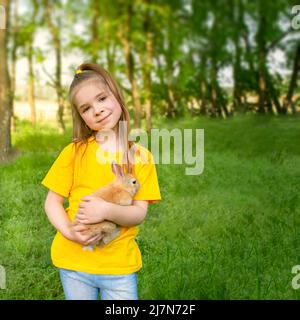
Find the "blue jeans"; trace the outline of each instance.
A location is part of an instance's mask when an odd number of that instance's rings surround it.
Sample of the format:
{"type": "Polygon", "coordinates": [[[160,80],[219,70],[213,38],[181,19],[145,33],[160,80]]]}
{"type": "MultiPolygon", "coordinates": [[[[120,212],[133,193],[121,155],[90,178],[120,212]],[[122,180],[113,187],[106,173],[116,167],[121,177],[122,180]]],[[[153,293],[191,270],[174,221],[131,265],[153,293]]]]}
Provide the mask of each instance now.
{"type": "Polygon", "coordinates": [[[66,300],[98,300],[99,292],[101,295],[101,300],[138,300],[137,291],[137,275],[136,273],[120,275],[92,274],[70,270],[64,269],[60,269],[60,276],[66,300]]]}

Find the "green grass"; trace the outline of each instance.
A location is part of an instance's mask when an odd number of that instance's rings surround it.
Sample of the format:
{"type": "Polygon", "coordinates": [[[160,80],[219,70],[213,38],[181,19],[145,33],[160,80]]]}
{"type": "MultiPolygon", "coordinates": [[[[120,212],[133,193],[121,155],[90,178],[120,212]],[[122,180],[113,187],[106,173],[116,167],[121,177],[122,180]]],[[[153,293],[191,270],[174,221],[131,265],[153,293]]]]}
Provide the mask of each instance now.
{"type": "MultiPolygon", "coordinates": [[[[143,256],[143,269],[138,273],[139,299],[299,299],[300,290],[294,290],[290,284],[294,276],[291,272],[293,266],[300,263],[300,211],[299,207],[300,175],[300,117],[263,117],[250,115],[235,117],[227,120],[200,118],[187,118],[170,121],[155,119],[155,126],[162,128],[205,128],[205,171],[199,176],[185,176],[186,165],[157,165],[160,187],[163,200],[150,206],[146,220],[141,226],[137,239],[143,256]]],[[[50,247],[55,231],[46,218],[43,208],[46,190],[39,184],[59,152],[69,141],[72,133],[69,126],[66,136],[59,136],[54,127],[38,126],[34,131],[27,122],[20,122],[17,133],[13,135],[13,145],[23,152],[13,162],[0,166],[0,222],[1,226],[0,241],[1,245],[0,264],[5,267],[7,276],[7,290],[0,290],[0,299],[64,299],[57,269],[52,266],[50,258],[50,247]]]]}

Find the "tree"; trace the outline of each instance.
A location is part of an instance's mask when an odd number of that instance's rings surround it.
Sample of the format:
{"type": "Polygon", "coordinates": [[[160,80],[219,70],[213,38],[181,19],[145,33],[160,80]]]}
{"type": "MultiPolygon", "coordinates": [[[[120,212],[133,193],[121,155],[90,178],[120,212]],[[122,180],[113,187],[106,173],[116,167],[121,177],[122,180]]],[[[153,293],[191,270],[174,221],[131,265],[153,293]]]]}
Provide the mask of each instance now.
{"type": "Polygon", "coordinates": [[[18,44],[20,51],[20,55],[25,56],[28,62],[28,102],[30,107],[31,115],[31,121],[33,126],[37,125],[36,124],[36,116],[35,93],[35,84],[34,63],[34,59],[37,50],[34,47],[34,40],[37,28],[40,26],[41,22],[37,18],[39,10],[38,0],[29,0],[27,3],[29,8],[25,15],[19,18],[18,44]]]}
{"type": "Polygon", "coordinates": [[[57,96],[58,108],[57,116],[59,127],[59,131],[64,134],[65,130],[65,126],[63,117],[64,113],[64,91],[62,85],[61,79],[62,59],[61,31],[62,23],[62,16],[61,18],[62,9],[59,4],[54,4],[58,7],[55,8],[53,4],[50,4],[49,0],[43,0],[44,10],[46,21],[50,32],[52,37],[52,41],[54,46],[56,62],[55,70],[54,85],[56,92],[57,96]],[[56,17],[54,23],[53,15],[58,14],[56,17]]]}
{"type": "Polygon", "coordinates": [[[11,26],[11,40],[12,44],[11,57],[11,66],[12,64],[11,73],[11,99],[12,103],[11,107],[12,113],[12,128],[15,133],[16,130],[16,117],[14,113],[15,88],[16,84],[16,71],[17,53],[19,45],[19,30],[20,32],[19,23],[19,17],[20,19],[18,12],[19,2],[18,0],[14,0],[13,2],[12,0],[13,6],[13,14],[11,26]]]}
{"type": "Polygon", "coordinates": [[[132,98],[134,109],[134,128],[141,128],[141,112],[142,110],[140,98],[140,92],[137,80],[135,74],[135,58],[133,52],[133,45],[132,38],[133,28],[132,24],[134,17],[134,4],[130,1],[126,0],[121,2],[124,6],[125,10],[121,13],[123,13],[122,20],[124,22],[119,24],[118,34],[124,50],[126,63],[126,71],[131,87],[132,98]]]}
{"type": "Polygon", "coordinates": [[[152,89],[151,72],[151,68],[153,61],[153,56],[154,52],[153,51],[154,47],[153,43],[154,35],[152,30],[152,26],[153,22],[152,22],[150,13],[151,7],[151,0],[143,0],[144,8],[143,16],[142,21],[143,25],[142,30],[144,37],[144,47],[140,54],[141,58],[141,66],[143,75],[144,95],[144,106],[146,121],[146,129],[149,134],[152,127],[151,115],[152,109],[152,89]]]}
{"type": "Polygon", "coordinates": [[[282,107],[279,100],[280,90],[275,87],[274,80],[270,73],[267,61],[270,53],[288,35],[292,32],[290,26],[283,29],[280,22],[280,18],[285,16],[289,19],[290,8],[286,0],[277,0],[272,2],[264,1],[259,1],[259,3],[249,3],[249,12],[257,22],[257,31],[255,36],[256,48],[257,69],[258,79],[258,91],[259,99],[258,112],[261,113],[267,113],[265,112],[273,113],[273,105],[275,108],[277,113],[282,113],[282,107]]]}
{"type": "Polygon", "coordinates": [[[10,80],[8,68],[7,45],[8,40],[7,33],[9,29],[9,14],[10,4],[8,0],[0,0],[0,6],[5,9],[6,15],[6,29],[0,29],[0,161],[4,161],[8,159],[8,157],[11,151],[11,115],[12,117],[11,102],[12,104],[11,95],[10,80]]]}
{"type": "Polygon", "coordinates": [[[97,63],[99,56],[98,55],[100,47],[99,30],[99,21],[101,12],[100,11],[100,1],[98,0],[91,0],[91,9],[92,13],[91,26],[92,35],[91,37],[91,41],[92,59],[94,63],[97,63]]]}
{"type": "Polygon", "coordinates": [[[35,94],[35,78],[33,64],[34,53],[34,49],[33,45],[36,28],[36,17],[38,10],[38,5],[37,0],[32,0],[32,8],[31,16],[30,33],[28,34],[26,56],[27,54],[28,66],[29,73],[28,76],[28,101],[30,106],[31,112],[31,120],[34,127],[36,124],[36,117],[35,94]]]}
{"type": "Polygon", "coordinates": [[[297,86],[298,79],[298,75],[300,70],[300,43],[298,42],[295,48],[295,52],[294,56],[293,67],[292,73],[289,86],[288,91],[283,104],[283,113],[287,113],[288,108],[291,107],[294,114],[295,112],[295,108],[293,103],[292,100],[293,95],[297,86]]]}

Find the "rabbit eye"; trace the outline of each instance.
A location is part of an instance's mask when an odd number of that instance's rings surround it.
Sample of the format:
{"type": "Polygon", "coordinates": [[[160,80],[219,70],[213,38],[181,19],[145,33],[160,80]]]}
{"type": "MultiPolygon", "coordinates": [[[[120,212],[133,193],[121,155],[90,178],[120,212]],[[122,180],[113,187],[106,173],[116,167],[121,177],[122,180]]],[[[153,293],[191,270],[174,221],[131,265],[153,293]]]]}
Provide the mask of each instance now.
{"type": "Polygon", "coordinates": [[[132,183],[135,184],[136,184],[136,180],[133,180],[132,183]]]}

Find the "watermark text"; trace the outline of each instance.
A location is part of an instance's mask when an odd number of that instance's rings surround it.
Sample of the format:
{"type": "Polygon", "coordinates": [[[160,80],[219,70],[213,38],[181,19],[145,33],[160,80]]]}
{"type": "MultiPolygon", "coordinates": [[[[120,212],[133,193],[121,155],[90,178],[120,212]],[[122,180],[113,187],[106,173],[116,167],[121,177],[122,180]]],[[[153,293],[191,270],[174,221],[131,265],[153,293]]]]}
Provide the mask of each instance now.
{"type": "Polygon", "coordinates": [[[98,163],[103,164],[111,163],[113,160],[120,164],[135,164],[139,163],[146,164],[152,163],[161,164],[186,164],[185,175],[201,175],[204,169],[204,129],[182,129],[176,128],[171,130],[165,129],[151,129],[150,134],[150,138],[147,132],[141,129],[135,129],[131,131],[129,135],[127,133],[127,125],[126,121],[119,121],[118,139],[114,130],[109,129],[102,131],[98,131],[96,138],[97,142],[102,146],[108,141],[118,141],[116,149],[120,152],[114,153],[107,152],[102,148],[98,148],[96,156],[98,163]],[[137,156],[135,143],[137,143],[143,148],[139,148],[138,156],[137,156]],[[126,142],[127,134],[128,136],[128,141],[132,142],[131,147],[127,150],[128,146],[126,142]],[[149,141],[151,141],[151,147],[148,146],[149,141]],[[128,157],[124,157],[124,154],[128,154],[128,157]],[[148,150],[152,152],[150,154],[148,150]]]}
{"type": "Polygon", "coordinates": [[[294,274],[296,274],[294,278],[292,280],[292,287],[293,289],[298,290],[300,287],[300,265],[295,265],[294,267],[293,265],[292,272],[294,274]]]}
{"type": "Polygon", "coordinates": [[[0,289],[6,289],[6,273],[5,269],[1,264],[0,266],[0,289]]]}
{"type": "Polygon", "coordinates": [[[297,30],[300,28],[300,5],[297,5],[293,6],[291,12],[293,16],[294,14],[293,20],[292,18],[291,25],[292,29],[297,30]]]}

